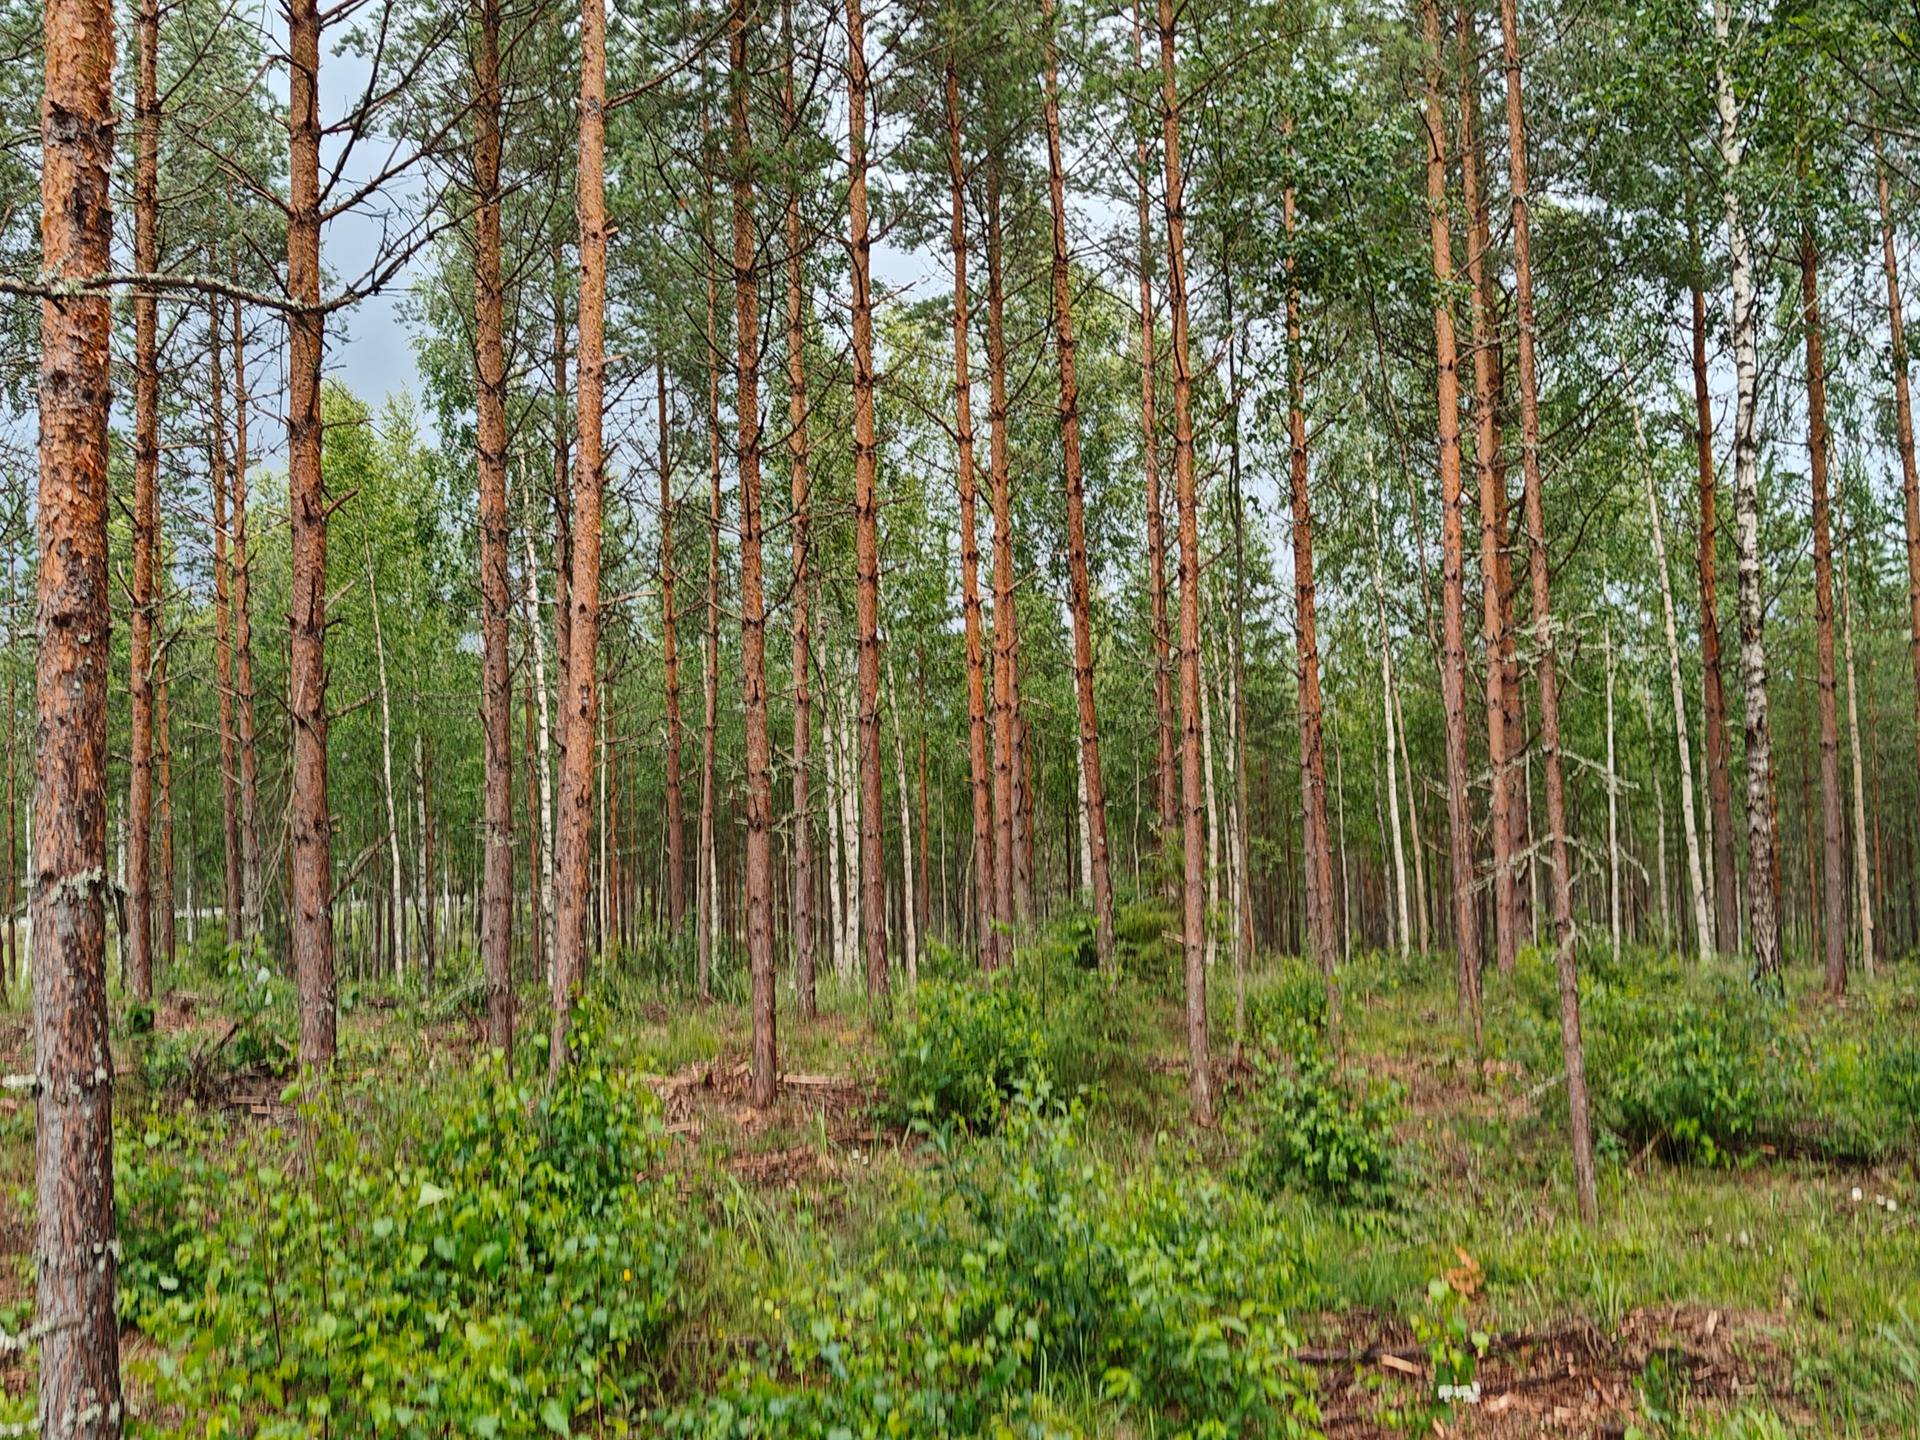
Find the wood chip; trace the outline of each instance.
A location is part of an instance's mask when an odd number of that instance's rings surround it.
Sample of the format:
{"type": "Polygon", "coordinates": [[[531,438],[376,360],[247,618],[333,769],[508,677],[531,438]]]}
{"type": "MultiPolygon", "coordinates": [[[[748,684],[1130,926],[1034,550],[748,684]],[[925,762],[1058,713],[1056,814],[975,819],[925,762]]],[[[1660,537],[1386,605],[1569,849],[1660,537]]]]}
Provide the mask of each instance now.
{"type": "Polygon", "coordinates": [[[1424,1374],[1423,1368],[1389,1352],[1379,1356],[1379,1362],[1382,1367],[1394,1370],[1397,1372],[1417,1377],[1424,1374]]]}

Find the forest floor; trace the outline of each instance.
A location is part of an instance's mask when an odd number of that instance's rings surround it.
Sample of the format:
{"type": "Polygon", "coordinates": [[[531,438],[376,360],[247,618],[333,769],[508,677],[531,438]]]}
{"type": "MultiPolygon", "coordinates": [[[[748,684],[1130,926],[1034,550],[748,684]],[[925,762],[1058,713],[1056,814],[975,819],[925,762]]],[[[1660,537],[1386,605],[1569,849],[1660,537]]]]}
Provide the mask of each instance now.
{"type": "MultiPolygon", "coordinates": [[[[1212,984],[1223,1121],[1207,1131],[1189,1125],[1178,996],[1157,967],[1165,944],[1140,945],[1113,985],[1073,966],[1071,929],[1005,987],[933,979],[891,1019],[832,982],[811,1022],[781,1010],[784,1088],[769,1112],[746,1098],[747,1012],[737,999],[696,1000],[656,955],[595,984],[593,1056],[648,1099],[644,1157],[620,1185],[653,1196],[662,1302],[632,1315],[635,1380],[577,1382],[561,1411],[542,1403],[538,1349],[516,1350],[516,1402],[475,1384],[472,1414],[420,1401],[459,1386],[309,1327],[299,1362],[234,1340],[230,1292],[264,1293],[275,1333],[374,1314],[391,1337],[395,1311],[248,1261],[257,1244],[358,1246],[366,1217],[281,1208],[280,1194],[362,1184],[355,1156],[442,1156],[481,1045],[477,1014],[457,979],[424,999],[408,987],[344,986],[342,1108],[355,1137],[336,1165],[312,1135],[312,1100],[287,1089],[277,984],[178,969],[154,1014],[116,1014],[128,1391],[144,1434],[1154,1435],[1731,1436],[1920,1434],[1920,1232],[1913,1217],[1920,985],[1902,964],[1831,1002],[1796,973],[1783,1002],[1725,1002],[1744,982],[1649,954],[1588,958],[1588,1028],[1601,1155],[1600,1223],[1574,1217],[1551,977],[1538,955],[1489,980],[1483,1047],[1477,1055],[1444,958],[1357,956],[1342,970],[1342,1027],[1327,1031],[1317,979],[1296,962],[1261,960],[1246,979],[1245,1042],[1235,1046],[1234,977],[1223,962],[1212,984]],[[236,1233],[243,1192],[266,1204],[275,1221],[236,1233]],[[1003,987],[1039,1003],[980,1007],[1003,987]]],[[[0,1098],[0,1324],[15,1333],[30,1321],[31,1106],[0,1098]]],[[[0,1017],[0,1063],[28,1069],[27,1026],[17,1006],[0,1017]]],[[[0,1383],[19,1415],[31,1415],[31,1359],[8,1355],[0,1383]]],[[[544,1069],[537,992],[528,989],[523,1072],[544,1069]]],[[[457,1185],[421,1182],[410,1225],[457,1185]]],[[[512,1168],[504,1148],[474,1172],[512,1168]]],[[[425,1294],[398,1269],[394,1293],[425,1294]]]]}

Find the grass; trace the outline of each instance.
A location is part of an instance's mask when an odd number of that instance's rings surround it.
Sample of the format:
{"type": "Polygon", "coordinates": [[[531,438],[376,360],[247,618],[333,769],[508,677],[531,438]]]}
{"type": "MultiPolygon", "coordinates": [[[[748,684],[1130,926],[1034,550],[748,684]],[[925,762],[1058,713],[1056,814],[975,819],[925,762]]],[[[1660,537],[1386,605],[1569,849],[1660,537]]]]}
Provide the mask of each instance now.
{"type": "MultiPolygon", "coordinates": [[[[1339,1434],[1430,1433],[1435,1420],[1459,1434],[1902,1435],[1920,1432],[1920,1231],[1913,1219],[1912,1113],[1862,1157],[1821,1152],[1819,1115],[1768,1114],[1752,1138],[1704,1163],[1659,1144],[1632,1147],[1606,1129],[1608,1075],[1596,1073],[1602,1220],[1589,1228],[1574,1217],[1550,979],[1539,956],[1487,981],[1485,1053],[1476,1056],[1445,957],[1358,956],[1342,970],[1345,1028],[1335,1046],[1347,1077],[1392,1080],[1405,1092],[1392,1137],[1399,1160],[1392,1194],[1379,1203],[1338,1205],[1297,1188],[1258,1198],[1237,1180],[1239,1161],[1263,1109],[1259,1069],[1224,1064],[1225,1122],[1203,1133],[1188,1126],[1175,969],[1151,921],[1140,920],[1114,989],[1039,945],[1020,962],[1056,992],[1042,1014],[1072,1030],[1055,1063],[1076,1075],[1071,1161],[1109,1193],[1083,1219],[1089,1235],[1137,1235],[1166,1195],[1210,1194],[1216,1243],[1227,1256],[1260,1255],[1261,1275],[1219,1260],[1148,1319],[1189,1326],[1220,1298],[1255,1291],[1283,1296],[1288,1353],[1311,1357],[1320,1427],[1339,1434]],[[1430,1377],[1456,1310],[1462,1335],[1486,1335],[1479,1407],[1436,1405],[1430,1377]],[[1376,1361],[1376,1346],[1413,1360],[1376,1361]]],[[[703,1397],[755,1385],[808,1385],[810,1354],[794,1306],[823,1304],[821,1284],[878,1284],[907,1257],[966,1270],[995,1238],[963,1218],[967,1194],[997,1192],[1035,1174],[1033,1142],[881,1124],[888,1019],[852,987],[823,982],[818,1019],[801,1023],[782,994],[783,1068],[802,1079],[768,1116],[751,1112],[733,1072],[748,1049],[744,1004],[692,997],[678,973],[648,976],[610,959],[598,971],[598,1002],[615,1064],[659,1079],[668,1183],[709,1238],[682,1266],[684,1323],[650,1392],[683,1434],[776,1434],[687,1428],[703,1397]]],[[[1785,1004],[1762,1017],[1781,1106],[1858,1106],[1863,1061],[1914,1042],[1920,987],[1892,966],[1837,1005],[1793,971],[1785,1004]]],[[[471,1061],[476,1021],[416,995],[362,987],[342,1026],[344,1069],[408,1080],[390,1105],[430,1109],[442,1082],[471,1061]]],[[[1134,1400],[1103,1362],[1079,1369],[1056,1358],[996,1411],[1015,1433],[1179,1435],[1190,1402],[1155,1401],[1153,1370],[1134,1400]]],[[[1297,961],[1263,957],[1248,978],[1249,1045],[1283,1067],[1314,1024],[1318,979],[1297,961]]],[[[15,1330],[30,1292],[31,1110],[19,1105],[0,1113],[0,1176],[13,1200],[3,1226],[12,1261],[0,1305],[15,1330]]],[[[1734,974],[1644,953],[1591,964],[1591,986],[1646,998],[1657,1014],[1723,994],[1734,974]]],[[[163,1006],[156,1037],[117,1035],[123,1117],[144,1108],[138,1056],[186,1022],[163,1006]]],[[[210,1001],[191,1025],[212,1030],[241,1003],[232,986],[173,977],[210,1001]]],[[[1219,1055],[1231,1049],[1231,977],[1222,970],[1212,988],[1219,1055]]],[[[539,1065],[543,1005],[527,991],[521,1065],[539,1065]]],[[[16,1411],[30,1415],[31,1364],[0,1373],[16,1411]]],[[[6,1016],[17,1071],[25,1038],[18,1009],[6,1016]]],[[[1594,1053],[1624,1053],[1620,1036],[1591,1034],[1594,1053]]],[[[872,1364],[893,1365],[876,1339],[872,1364]]]]}

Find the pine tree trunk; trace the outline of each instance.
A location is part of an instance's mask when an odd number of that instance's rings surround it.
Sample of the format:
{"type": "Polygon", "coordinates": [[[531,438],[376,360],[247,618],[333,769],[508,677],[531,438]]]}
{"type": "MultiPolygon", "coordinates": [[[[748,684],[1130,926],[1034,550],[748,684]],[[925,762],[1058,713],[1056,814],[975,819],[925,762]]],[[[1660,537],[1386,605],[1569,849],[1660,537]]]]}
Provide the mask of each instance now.
{"type": "Polygon", "coordinates": [[[860,854],[867,992],[871,998],[885,998],[888,986],[881,752],[877,458],[874,407],[874,371],[867,182],[867,65],[865,57],[862,0],[847,0],[846,11],[849,53],[848,96],[851,138],[849,204],[852,292],[854,503],[861,809],[860,854]]]}
{"type": "Polygon", "coordinates": [[[917,908],[914,883],[915,867],[915,847],[911,802],[894,665],[890,651],[886,658],[885,679],[887,706],[894,713],[893,737],[894,763],[901,842],[902,865],[901,870],[901,928],[903,936],[902,956],[909,988],[917,987],[918,965],[917,908]]]}
{"type": "MultiPolygon", "coordinates": [[[[555,747],[560,769],[564,771],[567,741],[565,713],[572,692],[569,682],[572,610],[569,592],[573,567],[571,434],[568,410],[568,331],[560,249],[556,247],[554,257],[553,298],[553,331],[551,356],[553,427],[553,534],[555,662],[555,747]]],[[[559,818],[554,821],[556,853],[559,818]]]]}
{"type": "Polygon", "coordinates": [[[1427,196],[1431,257],[1437,297],[1434,309],[1437,365],[1438,436],[1442,515],[1442,648],[1440,672],[1445,729],[1445,756],[1458,994],[1473,1023],[1476,1047],[1480,1037],[1480,953],[1477,917],[1471,788],[1465,714],[1464,559],[1460,450],[1458,359],[1450,293],[1454,281],[1446,186],[1447,154],[1441,77],[1443,64],[1437,0],[1421,0],[1427,59],[1425,108],[1427,196]]]}
{"type": "Polygon", "coordinates": [[[586,968],[589,840],[593,794],[592,761],[597,708],[596,659],[598,650],[603,462],[602,438],[607,239],[604,193],[606,74],[606,20],[604,0],[582,0],[580,110],[577,199],[580,263],[577,374],[577,440],[568,543],[571,565],[568,583],[567,663],[562,675],[565,696],[559,813],[557,825],[554,970],[549,1086],[558,1078],[569,1060],[571,1011],[586,968]]]}
{"type": "Polygon", "coordinates": [[[238,944],[242,933],[240,823],[238,801],[238,765],[234,718],[232,639],[232,580],[228,544],[226,424],[220,300],[209,304],[209,483],[212,512],[212,549],[214,592],[214,641],[222,804],[223,928],[227,944],[238,944]]]}
{"type": "Polygon", "coordinates": [[[1811,229],[1803,227],[1800,240],[1800,278],[1806,353],[1814,574],[1820,765],[1823,920],[1822,945],[1827,990],[1835,996],[1844,994],[1847,982],[1847,876],[1844,804],[1841,779],[1834,622],[1832,541],[1829,490],[1824,337],[1818,285],[1818,254],[1811,229]]]}
{"type": "Polygon", "coordinates": [[[1053,28],[1053,0],[1042,0],[1043,23],[1047,26],[1044,104],[1051,218],[1053,326],[1059,365],[1060,399],[1059,405],[1066,503],[1067,543],[1074,677],[1079,729],[1079,764],[1086,792],[1086,828],[1097,955],[1103,969],[1112,961],[1113,911],[1108,835],[1095,694],[1090,580],[1086,540],[1079,395],[1064,187],[1065,183],[1058,101],[1057,42],[1053,28]]]}
{"type": "Polygon", "coordinates": [[[1891,208],[1890,181],[1879,131],[1874,132],[1877,191],[1888,314],[1897,447],[1901,462],[1903,511],[1908,566],[1909,640],[1914,675],[1915,741],[1920,750],[1920,463],[1916,463],[1916,447],[1909,377],[1909,356],[1906,342],[1891,208]]]}
{"type": "MultiPolygon", "coordinates": [[[[1304,831],[1308,841],[1306,861],[1317,901],[1309,922],[1313,949],[1328,990],[1330,1020],[1338,1027],[1339,1005],[1336,971],[1338,941],[1328,809],[1320,669],[1317,635],[1313,537],[1314,523],[1310,493],[1300,290],[1291,278],[1294,263],[1288,256],[1289,281],[1285,301],[1289,398],[1290,482],[1296,610],[1296,669],[1304,831]]],[[[1290,241],[1295,230],[1295,197],[1291,185],[1283,192],[1283,223],[1290,241]]],[[[1244,786],[1240,798],[1245,825],[1244,786]]],[[[1291,133],[1290,117],[1284,127],[1291,133]]]]}
{"type": "MultiPolygon", "coordinates": [[[[35,784],[31,831],[35,1158],[35,1328],[39,1335],[39,1405],[46,1436],[109,1440],[122,1432],[113,1171],[112,1092],[105,935],[108,679],[111,666],[108,543],[111,301],[103,289],[41,301],[35,784]]],[[[45,128],[41,170],[41,265],[48,278],[83,283],[110,270],[112,238],[114,14],[100,0],[49,0],[44,12],[45,55],[43,113],[60,118],[45,128]]]]}
{"type": "Polygon", "coordinates": [[[1184,862],[1183,929],[1189,1092],[1194,1121],[1206,1127],[1215,1123],[1215,1095],[1209,1050],[1205,955],[1207,920],[1204,906],[1200,705],[1201,700],[1198,500],[1194,461],[1183,185],[1179,144],[1181,113],[1177,82],[1173,0],[1158,0],[1169,290],[1175,384],[1175,485],[1178,516],[1179,643],[1184,862]]]}
{"type": "Polygon", "coordinates": [[[511,1062],[513,1034],[512,930],[514,899],[512,764],[512,686],[508,649],[511,599],[508,578],[509,541],[506,497],[507,395],[503,333],[500,166],[501,148],[500,0],[478,0],[474,58],[475,324],[476,431],[482,616],[484,777],[484,870],[480,942],[488,994],[487,1041],[511,1062]]]}
{"type": "Polygon", "coordinates": [[[1764,639],[1765,589],[1761,549],[1757,427],[1758,387],[1757,323],[1752,255],[1737,184],[1745,147],[1727,52],[1731,44],[1729,0],[1714,0],[1717,148],[1725,172],[1723,199],[1733,290],[1733,345],[1736,369],[1735,514],[1747,779],[1749,939],[1753,975],[1763,984],[1776,985],[1781,963],[1778,862],[1772,774],[1772,742],[1764,639]]]}
{"type": "MultiPolygon", "coordinates": [[[[1168,862],[1179,830],[1172,667],[1167,595],[1167,555],[1160,469],[1154,305],[1152,283],[1152,246],[1149,194],[1150,164],[1149,143],[1143,128],[1136,145],[1136,168],[1140,291],[1141,419],[1148,553],[1148,581],[1155,663],[1154,698],[1158,746],[1155,785],[1159,848],[1168,862]]],[[[1144,70],[1141,0],[1132,0],[1134,69],[1144,70]]],[[[1169,862],[1166,876],[1170,899],[1174,873],[1169,862]]]]}
{"type": "MultiPolygon", "coordinates": [[[[158,439],[157,303],[151,293],[134,295],[134,395],[132,531],[129,660],[129,779],[126,893],[128,913],[123,970],[135,999],[151,1000],[153,985],[153,931],[150,845],[153,831],[154,704],[158,439]]],[[[158,269],[158,0],[139,0],[134,106],[135,147],[133,264],[139,274],[158,269]]]]}
{"type": "MultiPolygon", "coordinates": [[[[332,923],[332,819],[329,807],[325,643],[326,632],[328,500],[322,468],[321,380],[325,316],[316,308],[288,313],[288,490],[292,560],[287,702],[293,749],[288,857],[291,870],[289,925],[299,999],[299,1058],[303,1070],[329,1068],[335,1055],[336,1004],[332,923]]],[[[317,306],[320,296],[320,156],[319,80],[321,19],[317,0],[292,0],[288,9],[290,136],[287,289],[295,304],[317,306]]]]}
{"type": "Polygon", "coordinates": [[[1707,811],[1713,872],[1714,946],[1723,953],[1735,950],[1740,929],[1730,765],[1717,601],[1716,552],[1716,494],[1712,440],[1713,413],[1708,368],[1705,298],[1697,284],[1691,290],[1692,317],[1691,344],[1696,416],[1696,444],[1699,480],[1699,527],[1698,556],[1704,744],[1708,802],[1707,811]]]}
{"type": "Polygon", "coordinates": [[[1619,782],[1616,751],[1615,690],[1617,659],[1611,637],[1611,627],[1603,625],[1604,678],[1605,683],[1606,781],[1608,829],[1608,887],[1610,948],[1613,961],[1618,964],[1622,946],[1621,919],[1622,908],[1619,830],[1619,782]]]}
{"type": "Polygon", "coordinates": [[[1007,383],[1000,203],[1001,168],[998,156],[989,156],[986,163],[988,302],[987,350],[989,374],[990,470],[993,519],[993,685],[994,925],[986,937],[985,955],[991,969],[1011,961],[1015,915],[1015,873],[1020,842],[1016,812],[1015,729],[1016,725],[1015,670],[1018,624],[1014,593],[1007,383]]]}
{"type": "MultiPolygon", "coordinates": [[[[811,526],[809,407],[805,363],[805,323],[807,300],[803,271],[804,248],[798,184],[788,188],[785,211],[787,247],[787,371],[789,394],[790,519],[792,556],[791,668],[794,693],[792,727],[792,914],[798,1011],[804,1020],[816,1014],[813,821],[809,794],[812,721],[808,604],[811,526]]],[[[784,71],[783,122],[789,138],[798,133],[799,123],[794,91],[791,0],[783,2],[784,71]]]]}
{"type": "Polygon", "coordinates": [[[954,381],[964,638],[967,669],[968,749],[973,825],[973,863],[975,886],[975,921],[983,966],[991,967],[996,869],[992,781],[988,741],[986,660],[984,652],[977,527],[977,483],[969,363],[970,309],[967,286],[966,178],[963,156],[957,62],[949,49],[944,72],[945,111],[951,212],[950,251],[954,277],[954,381]]]}
{"type": "Polygon", "coordinates": [[[1560,721],[1540,457],[1535,320],[1530,247],[1530,193],[1515,0],[1501,0],[1512,202],[1516,311],[1519,330],[1518,381],[1521,411],[1525,523],[1529,540],[1529,570],[1537,653],[1537,690],[1540,716],[1539,743],[1545,775],[1547,819],[1552,858],[1555,947],[1563,1057],[1566,1068],[1572,1166],[1579,1212],[1588,1224],[1597,1220],[1598,1210],[1579,1000],[1571,890],[1571,861],[1560,737],[1560,721]]]}
{"type": "Polygon", "coordinates": [[[262,915],[262,885],[258,823],[257,745],[255,732],[250,593],[251,579],[248,521],[248,413],[250,401],[245,360],[245,338],[240,301],[233,301],[233,359],[235,418],[235,449],[232,476],[232,593],[236,683],[236,740],[239,758],[239,832],[241,852],[242,938],[250,940],[260,934],[262,915]]]}
{"type": "Polygon", "coordinates": [[[1489,774],[1488,830],[1490,835],[1494,956],[1499,971],[1511,972],[1516,960],[1518,908],[1511,854],[1513,847],[1510,763],[1506,697],[1507,609],[1505,603],[1504,515],[1506,504],[1498,407],[1500,383],[1496,303],[1490,270],[1491,228],[1478,137],[1478,39],[1473,0],[1462,0],[1458,15],[1459,116],[1463,198],[1469,225],[1466,265],[1469,283],[1474,380],[1475,460],[1479,496],[1482,626],[1486,657],[1485,709],[1489,774]]]}
{"type": "Polygon", "coordinates": [[[774,950],[774,879],[772,865],[773,784],[765,657],[765,601],[762,577],[761,441],[759,403],[759,301],[755,272],[754,167],[749,126],[747,54],[747,0],[734,0],[730,40],[733,165],[733,270],[736,306],[738,462],[740,498],[741,623],[746,774],[746,818],[744,894],[751,997],[751,1103],[761,1109],[773,1104],[778,1084],[774,950]]]}
{"type": "Polygon", "coordinates": [[[718,708],[720,602],[720,530],[723,510],[720,411],[720,359],[717,334],[717,282],[711,265],[706,275],[708,480],[707,555],[705,600],[706,620],[703,656],[703,701],[700,810],[697,841],[695,914],[698,992],[702,999],[711,999],[714,943],[720,919],[716,896],[717,876],[714,862],[716,839],[716,759],[718,708]]]}

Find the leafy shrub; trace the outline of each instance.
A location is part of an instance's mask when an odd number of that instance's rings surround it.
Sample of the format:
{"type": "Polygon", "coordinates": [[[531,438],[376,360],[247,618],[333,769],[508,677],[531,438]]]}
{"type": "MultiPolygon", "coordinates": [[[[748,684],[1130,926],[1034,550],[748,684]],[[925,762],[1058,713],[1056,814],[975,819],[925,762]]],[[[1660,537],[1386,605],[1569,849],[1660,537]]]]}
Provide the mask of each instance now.
{"type": "Polygon", "coordinates": [[[1332,1061],[1304,1033],[1292,1073],[1270,1059],[1261,1065],[1261,1096],[1255,1113],[1253,1134],[1242,1163],[1248,1182],[1267,1194],[1288,1187],[1300,1188],[1337,1203],[1376,1202],[1387,1197],[1396,1170],[1392,1129],[1401,1096],[1397,1086],[1350,1082],[1341,1076],[1332,1061]]]}
{"type": "Polygon", "coordinates": [[[1328,1013],[1328,997],[1325,979],[1313,965],[1302,959],[1291,957],[1258,977],[1250,987],[1248,998],[1248,1021],[1251,1032],[1256,1035],[1289,1036],[1301,1030],[1316,1038],[1325,1031],[1328,1013]]]}
{"type": "Polygon", "coordinates": [[[1632,1147],[1654,1146],[1670,1154],[1709,1165],[1724,1163],[1758,1139],[1775,1100],[1767,1088],[1775,1072],[1766,1041],[1776,1007],[1749,990],[1728,986],[1711,1002],[1676,997],[1669,989],[1640,994],[1599,986],[1588,1009],[1594,1072],[1609,1125],[1632,1147]]]}
{"type": "Polygon", "coordinates": [[[894,1119],[925,1125],[956,1124],[976,1131],[998,1125],[1008,1102],[1018,1093],[1045,1084],[1045,1042],[1037,1010],[1027,992],[1006,975],[964,982],[924,981],[916,994],[914,1012],[891,1032],[885,1070],[885,1087],[894,1119]]]}
{"type": "Polygon", "coordinates": [[[574,1070],[549,1094],[508,1080],[497,1064],[448,1080],[376,1125],[378,1096],[316,1101],[304,1117],[300,1168],[290,1168],[287,1137],[268,1131],[229,1135],[190,1117],[176,1124],[149,1120],[138,1142],[117,1146],[127,1260],[122,1307],[161,1348],[135,1379],[151,1388],[153,1433],[168,1433],[165,1418],[189,1415],[204,1432],[278,1437],[310,1434],[527,1436],[570,1433],[574,1416],[636,1414],[680,1308],[680,1268],[694,1238],[676,1198],[634,1178],[651,1168],[662,1143],[653,1098],[597,1055],[590,1025],[583,1025],[574,1070]]]}
{"type": "Polygon", "coordinates": [[[1076,1388],[1095,1394],[1111,1422],[1095,1433],[1151,1433],[1176,1437],[1313,1435],[1318,1419],[1283,1310],[1297,1286],[1290,1251],[1258,1204],[1193,1170],[1152,1165],[1123,1176],[1082,1149],[1071,1120],[1051,1119],[1030,1106],[1018,1108],[1004,1138],[937,1178],[917,1222],[886,1244],[868,1276],[803,1282],[765,1304],[770,1328],[711,1397],[661,1417],[667,1434],[704,1440],[870,1435],[969,1437],[1067,1433],[1047,1396],[1076,1388]]]}

